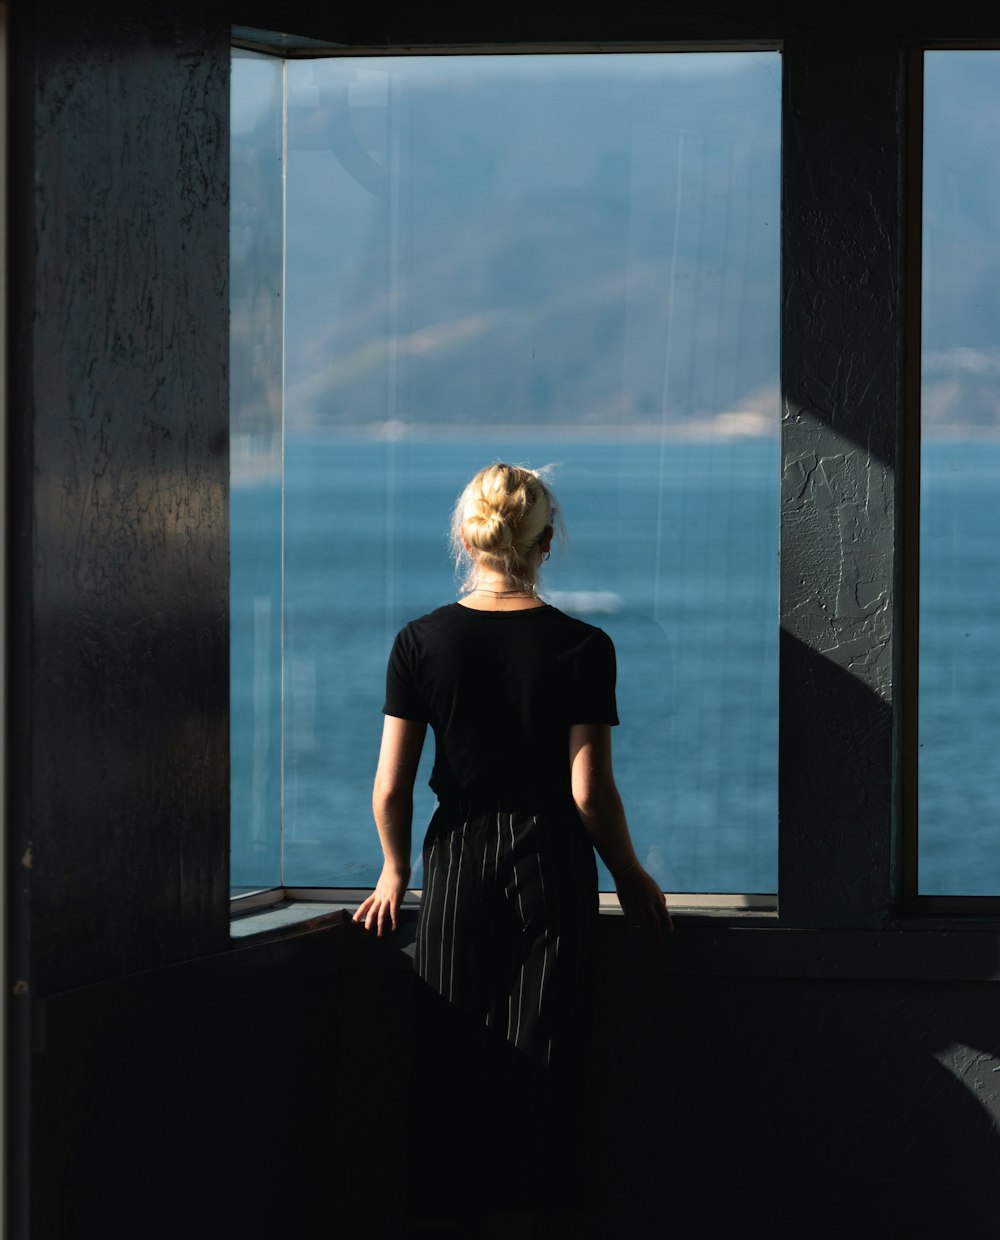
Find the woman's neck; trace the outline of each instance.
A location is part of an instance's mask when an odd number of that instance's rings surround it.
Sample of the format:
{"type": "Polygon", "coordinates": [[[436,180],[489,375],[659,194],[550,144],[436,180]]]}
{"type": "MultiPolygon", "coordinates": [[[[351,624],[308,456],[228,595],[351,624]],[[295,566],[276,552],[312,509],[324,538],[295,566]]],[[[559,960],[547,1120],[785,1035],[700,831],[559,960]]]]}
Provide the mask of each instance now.
{"type": "Polygon", "coordinates": [[[461,600],[461,605],[477,610],[522,610],[545,605],[538,597],[535,586],[514,582],[499,575],[484,575],[477,578],[474,588],[461,600]]]}

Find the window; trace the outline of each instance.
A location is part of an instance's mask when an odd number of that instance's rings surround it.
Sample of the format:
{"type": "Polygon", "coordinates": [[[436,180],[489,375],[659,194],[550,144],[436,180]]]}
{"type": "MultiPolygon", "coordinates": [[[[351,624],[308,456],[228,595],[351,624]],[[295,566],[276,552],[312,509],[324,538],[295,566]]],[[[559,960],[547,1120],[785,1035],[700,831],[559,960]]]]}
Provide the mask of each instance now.
{"type": "MultiPolygon", "coordinates": [[[[449,509],[468,474],[494,457],[552,466],[570,542],[547,566],[543,587],[551,601],[606,628],[618,646],[621,728],[616,731],[616,767],[640,856],[668,891],[767,892],[776,890],[777,757],[778,315],[779,66],[777,52],[648,53],[281,60],[240,53],[233,63],[233,765],[233,886],[365,887],[379,869],[368,798],[378,742],[384,661],[394,633],[409,618],[455,596],[445,539],[449,509]]],[[[414,844],[429,815],[429,745],[418,783],[414,844]]]]}
{"type": "Polygon", "coordinates": [[[919,894],[931,896],[996,896],[1000,894],[1000,629],[1000,339],[1000,152],[994,122],[1000,103],[1000,51],[928,51],[924,63],[922,387],[919,712],[919,894]]]}
{"type": "Polygon", "coordinates": [[[234,58],[231,121],[231,211],[230,436],[231,714],[231,888],[235,894],[281,883],[282,481],[284,190],[284,70],[281,60],[237,51],[234,58]]]}

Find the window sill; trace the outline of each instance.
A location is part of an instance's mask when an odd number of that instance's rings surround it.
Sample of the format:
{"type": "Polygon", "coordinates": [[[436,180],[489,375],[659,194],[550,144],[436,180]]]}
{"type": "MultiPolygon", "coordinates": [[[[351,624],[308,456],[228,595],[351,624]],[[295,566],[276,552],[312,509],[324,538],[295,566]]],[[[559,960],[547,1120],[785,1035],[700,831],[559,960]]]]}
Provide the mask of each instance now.
{"type": "MultiPolygon", "coordinates": [[[[288,898],[233,914],[230,933],[234,941],[276,937],[312,930],[351,917],[358,905],[357,897],[346,901],[304,901],[288,898]]],[[[675,920],[685,925],[742,926],[766,926],[776,923],[777,912],[745,909],[670,906],[675,920]]],[[[622,909],[616,904],[601,905],[600,914],[602,918],[621,918],[622,909]]],[[[409,899],[404,902],[404,919],[409,920],[419,907],[419,900],[409,899]]]]}
{"type": "MultiPolygon", "coordinates": [[[[776,913],[750,909],[672,908],[676,931],[664,948],[650,947],[625,934],[618,906],[601,908],[601,948],[620,971],[691,977],[727,977],[737,979],[803,979],[1000,982],[1000,925],[910,921],[885,929],[806,928],[780,925],[776,913]]],[[[405,901],[398,931],[379,939],[349,924],[359,899],[356,892],[336,892],[327,900],[287,898],[266,908],[258,908],[232,919],[232,947],[239,948],[343,927],[334,950],[342,967],[407,967],[412,956],[419,900],[411,894],[405,901]]]]}
{"type": "Polygon", "coordinates": [[[344,920],[357,904],[322,902],[308,902],[285,899],[267,906],[253,908],[245,912],[235,913],[231,921],[230,935],[233,940],[239,942],[250,939],[267,938],[316,929],[336,921],[344,920]]]}

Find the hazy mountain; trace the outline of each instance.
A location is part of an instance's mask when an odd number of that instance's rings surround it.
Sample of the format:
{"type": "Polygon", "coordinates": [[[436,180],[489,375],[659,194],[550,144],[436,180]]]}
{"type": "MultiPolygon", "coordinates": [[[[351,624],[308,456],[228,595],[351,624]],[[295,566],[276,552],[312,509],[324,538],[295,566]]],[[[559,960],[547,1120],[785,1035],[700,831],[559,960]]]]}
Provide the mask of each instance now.
{"type": "MultiPolygon", "coordinates": [[[[282,185],[280,83],[272,65],[237,61],[234,67],[233,293],[234,395],[245,427],[272,425],[280,407],[282,326],[284,333],[284,411],[287,428],[370,428],[495,424],[616,428],[625,433],[665,425],[670,432],[773,433],[777,425],[778,294],[779,58],[778,54],[449,57],[289,62],[286,182],[282,185]],[[284,231],[284,302],[280,299],[284,231]]],[[[1000,424],[1000,53],[928,53],[924,225],[924,424],[927,434],[990,433],[1000,424]]]]}
{"type": "Polygon", "coordinates": [[[744,410],[759,422],[760,392],[776,389],[777,333],[778,72],[775,53],[746,57],[715,57],[702,78],[678,71],[679,57],[659,57],[668,70],[659,75],[648,58],[588,58],[591,71],[565,57],[523,58],[513,76],[476,57],[449,66],[443,80],[422,66],[362,66],[328,61],[310,68],[311,81],[290,93],[287,239],[286,416],[291,427],[395,422],[433,424],[492,422],[638,427],[744,410]]]}

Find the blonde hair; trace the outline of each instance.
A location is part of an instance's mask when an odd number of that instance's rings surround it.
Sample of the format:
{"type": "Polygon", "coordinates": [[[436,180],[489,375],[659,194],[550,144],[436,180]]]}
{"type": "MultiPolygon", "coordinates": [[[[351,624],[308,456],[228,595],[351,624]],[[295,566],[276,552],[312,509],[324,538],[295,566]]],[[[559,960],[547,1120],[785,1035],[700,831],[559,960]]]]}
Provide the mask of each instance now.
{"type": "Polygon", "coordinates": [[[468,484],[458,499],[452,518],[452,542],[458,566],[466,565],[463,589],[467,592],[475,589],[480,566],[500,571],[514,588],[533,590],[539,561],[532,553],[548,533],[552,533],[559,523],[553,494],[539,472],[524,467],[498,462],[479,471],[468,484]]]}

